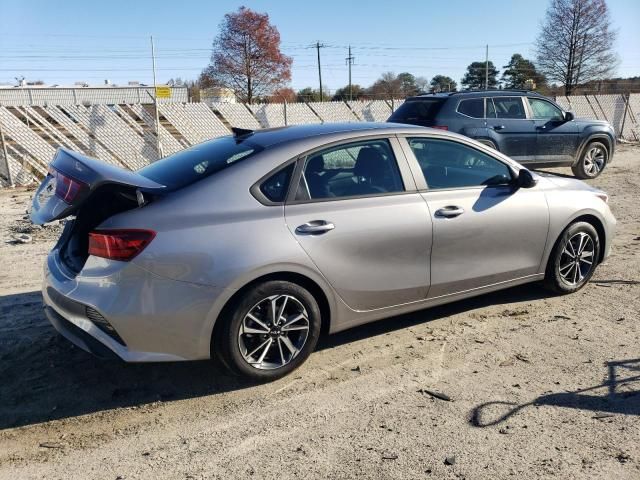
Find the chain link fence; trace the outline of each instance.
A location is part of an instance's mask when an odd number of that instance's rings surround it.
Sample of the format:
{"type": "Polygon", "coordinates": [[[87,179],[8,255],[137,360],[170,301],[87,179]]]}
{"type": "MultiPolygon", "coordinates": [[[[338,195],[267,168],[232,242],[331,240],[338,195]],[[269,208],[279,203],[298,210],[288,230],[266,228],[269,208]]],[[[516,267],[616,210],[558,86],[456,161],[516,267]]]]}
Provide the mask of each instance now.
{"type": "MultiPolygon", "coordinates": [[[[114,98],[99,102],[79,102],[69,98],[57,104],[32,99],[18,104],[16,98],[6,104],[0,92],[0,186],[27,184],[39,180],[46,174],[49,163],[58,147],[66,147],[121,167],[135,170],[156,160],[162,156],[170,154],[208,139],[230,134],[233,127],[248,129],[281,127],[288,125],[338,122],[385,121],[404,100],[368,100],[297,103],[274,103],[251,105],[235,103],[190,103],[186,100],[159,103],[158,110],[160,124],[156,125],[155,106],[149,101],[118,101],[110,103],[114,98]]],[[[584,95],[555,98],[564,109],[573,111],[578,118],[592,118],[606,120],[614,126],[619,139],[640,141],[640,94],[625,95],[584,95]]]]}

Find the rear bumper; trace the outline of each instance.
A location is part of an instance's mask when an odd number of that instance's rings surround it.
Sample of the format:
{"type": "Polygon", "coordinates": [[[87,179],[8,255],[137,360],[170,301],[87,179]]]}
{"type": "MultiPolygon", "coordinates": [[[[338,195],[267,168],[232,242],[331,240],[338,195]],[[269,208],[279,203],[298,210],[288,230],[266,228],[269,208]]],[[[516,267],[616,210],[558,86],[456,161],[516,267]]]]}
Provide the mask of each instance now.
{"type": "Polygon", "coordinates": [[[213,308],[221,297],[222,289],[168,279],[151,273],[133,264],[90,257],[81,273],[72,278],[59,263],[58,251],[54,249],[48,256],[44,269],[43,296],[46,316],[55,328],[66,338],[79,347],[100,357],[109,358],[117,357],[127,362],[154,362],[210,359],[211,334],[216,317],[213,308]],[[110,334],[104,327],[100,328],[96,318],[103,318],[116,331],[110,334]]]}
{"type": "Polygon", "coordinates": [[[46,316],[49,321],[60,334],[72,343],[89,353],[103,359],[120,359],[116,353],[112,350],[85,331],[73,323],[67,320],[58,313],[51,307],[45,305],[44,310],[46,316]]]}

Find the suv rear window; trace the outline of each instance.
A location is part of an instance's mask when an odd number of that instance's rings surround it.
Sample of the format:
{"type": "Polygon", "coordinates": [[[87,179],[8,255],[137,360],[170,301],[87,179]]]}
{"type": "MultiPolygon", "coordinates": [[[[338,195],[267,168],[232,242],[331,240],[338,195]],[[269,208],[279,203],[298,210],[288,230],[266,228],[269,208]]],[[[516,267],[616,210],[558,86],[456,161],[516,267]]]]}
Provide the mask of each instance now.
{"type": "Polygon", "coordinates": [[[142,168],[137,173],[165,186],[170,190],[174,190],[182,188],[222,170],[232,164],[245,159],[264,149],[247,141],[238,142],[235,138],[228,136],[205,142],[176,153],[142,168]]]}
{"type": "Polygon", "coordinates": [[[407,101],[400,106],[391,116],[388,120],[390,122],[406,123],[427,126],[432,125],[435,118],[446,99],[438,98],[426,98],[418,100],[407,101]]]}
{"type": "Polygon", "coordinates": [[[474,99],[469,99],[460,101],[457,110],[459,113],[475,118],[484,118],[484,98],[478,98],[474,99]]]}

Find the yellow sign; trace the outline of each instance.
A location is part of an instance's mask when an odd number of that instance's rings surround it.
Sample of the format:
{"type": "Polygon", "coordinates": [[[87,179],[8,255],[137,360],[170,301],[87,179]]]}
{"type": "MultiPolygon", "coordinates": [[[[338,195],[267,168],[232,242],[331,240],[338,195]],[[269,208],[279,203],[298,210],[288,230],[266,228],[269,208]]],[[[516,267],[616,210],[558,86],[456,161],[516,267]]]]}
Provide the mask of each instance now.
{"type": "Polygon", "coordinates": [[[171,88],[168,86],[156,86],[156,98],[170,98],[171,96],[171,88]]]}

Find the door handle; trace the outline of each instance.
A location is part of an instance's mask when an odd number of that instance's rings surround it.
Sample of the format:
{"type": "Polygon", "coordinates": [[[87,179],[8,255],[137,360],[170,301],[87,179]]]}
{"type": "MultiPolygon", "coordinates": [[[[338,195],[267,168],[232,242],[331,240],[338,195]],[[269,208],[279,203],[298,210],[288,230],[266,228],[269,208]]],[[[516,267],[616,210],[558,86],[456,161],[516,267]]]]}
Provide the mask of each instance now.
{"type": "Polygon", "coordinates": [[[490,127],[495,130],[502,130],[506,128],[505,125],[497,125],[490,127]]]}
{"type": "Polygon", "coordinates": [[[456,206],[446,206],[438,210],[434,213],[436,217],[447,218],[453,218],[458,216],[464,213],[464,209],[460,207],[456,206]]]}
{"type": "Polygon", "coordinates": [[[296,234],[309,235],[320,234],[325,233],[334,229],[335,225],[333,223],[322,220],[313,220],[297,227],[295,230],[296,234]]]}

